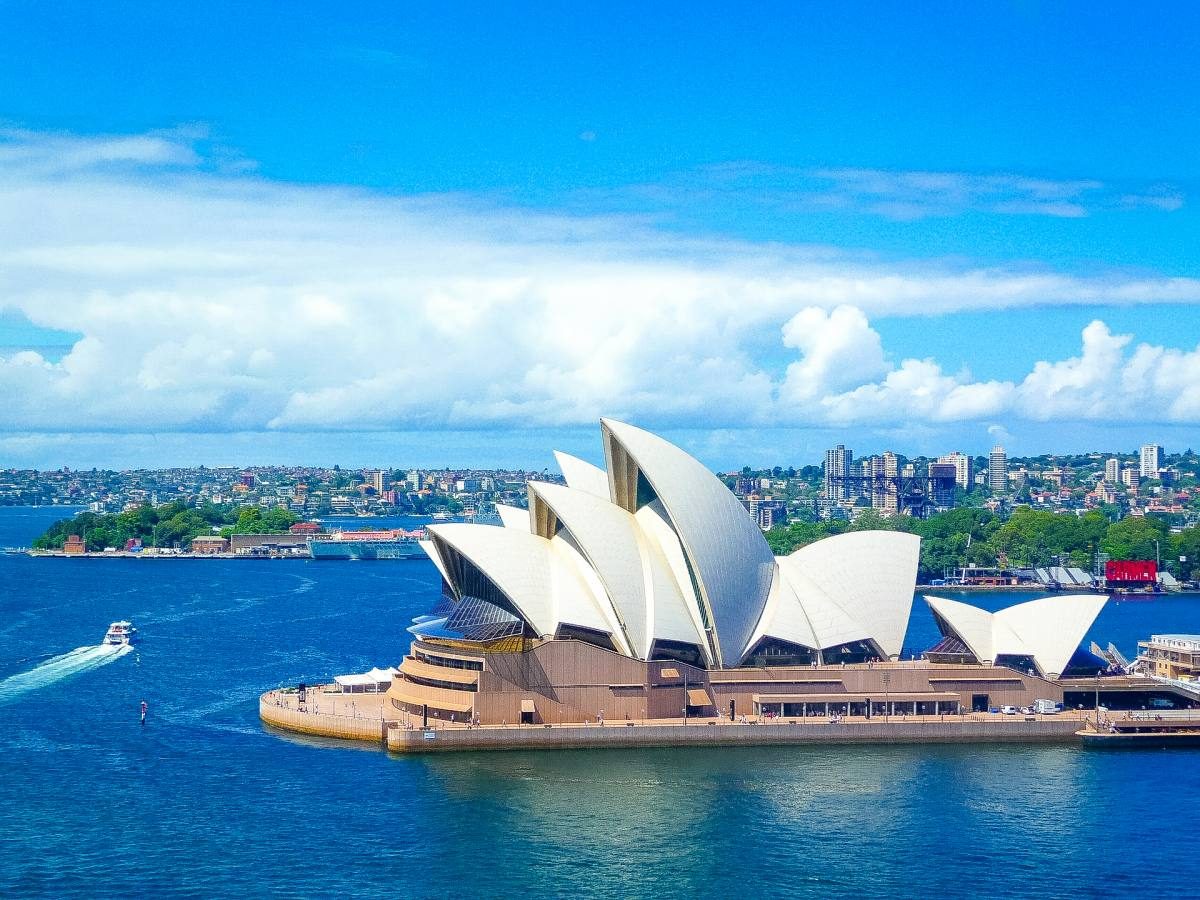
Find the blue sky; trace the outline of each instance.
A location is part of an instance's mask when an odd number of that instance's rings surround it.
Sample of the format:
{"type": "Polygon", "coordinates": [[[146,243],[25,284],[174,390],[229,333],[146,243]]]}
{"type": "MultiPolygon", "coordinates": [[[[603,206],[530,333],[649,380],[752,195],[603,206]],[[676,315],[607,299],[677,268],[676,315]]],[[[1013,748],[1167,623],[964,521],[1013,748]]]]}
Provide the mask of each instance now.
{"type": "Polygon", "coordinates": [[[400,7],[378,4],[1,4],[0,15],[0,246],[0,387],[23,398],[0,415],[0,466],[285,461],[350,461],[368,449],[382,463],[544,463],[540,442],[580,445],[596,415],[613,413],[671,433],[716,465],[810,462],[831,438],[868,450],[982,452],[999,438],[1015,453],[1128,448],[1151,439],[1182,449],[1200,419],[1200,334],[1196,152],[1200,142],[1200,13],[1190,6],[1012,3],[977,8],[778,4],[738,11],[722,4],[400,7]]]}

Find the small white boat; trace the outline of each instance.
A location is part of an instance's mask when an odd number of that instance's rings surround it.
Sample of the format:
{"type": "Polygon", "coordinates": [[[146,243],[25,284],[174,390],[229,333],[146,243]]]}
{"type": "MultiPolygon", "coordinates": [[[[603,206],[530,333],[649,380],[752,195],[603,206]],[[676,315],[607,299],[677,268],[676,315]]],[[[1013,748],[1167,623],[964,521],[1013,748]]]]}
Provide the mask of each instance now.
{"type": "Polygon", "coordinates": [[[107,645],[130,645],[136,640],[137,630],[130,621],[119,621],[111,623],[105,635],[103,643],[107,645]]]}

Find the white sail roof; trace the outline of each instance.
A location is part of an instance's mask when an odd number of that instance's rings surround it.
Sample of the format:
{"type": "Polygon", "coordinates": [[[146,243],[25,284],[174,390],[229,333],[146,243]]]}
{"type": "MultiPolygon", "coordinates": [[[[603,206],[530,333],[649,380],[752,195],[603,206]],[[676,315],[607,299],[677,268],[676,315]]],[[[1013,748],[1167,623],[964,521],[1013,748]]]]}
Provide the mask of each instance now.
{"type": "MultiPolygon", "coordinates": [[[[473,564],[502,592],[522,618],[541,636],[553,635],[560,624],[567,623],[604,632],[609,630],[605,619],[578,572],[573,571],[570,560],[552,548],[550,541],[542,537],[515,529],[485,525],[456,523],[428,526],[428,531],[473,564]]],[[[443,568],[451,574],[451,585],[458,588],[453,579],[455,567],[443,558],[443,568]]]]}
{"type": "Polygon", "coordinates": [[[531,531],[529,513],[527,509],[496,503],[496,511],[500,518],[503,526],[507,528],[513,528],[527,532],[531,531]]]}
{"type": "MultiPolygon", "coordinates": [[[[791,600],[800,607],[815,639],[814,643],[806,645],[818,648],[828,648],[851,642],[871,638],[869,627],[846,612],[839,602],[841,598],[830,593],[819,583],[811,578],[799,561],[785,557],[779,560],[781,582],[792,590],[790,594],[784,592],[781,612],[787,613],[787,601],[791,600]]],[[[789,640],[793,639],[769,629],[769,634],[789,640]]]]}
{"type": "Polygon", "coordinates": [[[1012,606],[992,613],[958,601],[929,596],[924,597],[941,626],[960,639],[980,661],[994,661],[998,656],[1030,656],[1044,675],[1051,677],[1061,675],[1108,598],[1102,595],[1084,594],[1080,595],[1052,595],[1012,606]]]}
{"type": "Polygon", "coordinates": [[[684,451],[641,429],[607,419],[601,421],[608,472],[567,454],[555,453],[568,485],[529,482],[529,510],[497,505],[503,527],[461,524],[432,525],[424,548],[456,595],[480,595],[522,617],[537,634],[549,638],[571,625],[608,635],[619,652],[648,659],[663,642],[697,646],[709,667],[737,666],[756,641],[765,636],[819,650],[870,639],[887,655],[899,654],[911,604],[919,541],[907,534],[863,532],[826,539],[776,562],[757,526],[724,483],[684,451]]]}
{"type": "Polygon", "coordinates": [[[767,603],[759,623],[752,635],[748,651],[763,637],[769,637],[817,650],[820,646],[820,642],[790,579],[785,578],[781,567],[777,565],[767,603]]]}
{"type": "Polygon", "coordinates": [[[568,486],[606,500],[610,499],[608,476],[607,472],[583,460],[560,451],[554,451],[554,456],[568,486]]]}
{"type": "Polygon", "coordinates": [[[623,631],[637,657],[646,658],[655,638],[701,643],[701,639],[685,613],[682,595],[662,554],[643,534],[635,517],[621,507],[584,491],[547,483],[530,482],[531,504],[540,527],[551,527],[549,517],[540,511],[540,504],[544,504],[570,536],[582,555],[598,575],[623,631]]]}
{"type": "MultiPolygon", "coordinates": [[[[820,591],[811,600],[815,603],[826,597],[865,634],[847,639],[857,640],[864,636],[872,639],[888,657],[899,657],[910,616],[919,561],[920,538],[901,532],[871,530],[845,533],[809,544],[779,562],[794,579],[799,572],[820,591]]],[[[846,642],[835,640],[837,616],[833,616],[829,625],[830,633],[824,635],[822,626],[817,629],[825,647],[846,642]]],[[[818,606],[809,612],[812,619],[829,614],[818,606]]]]}
{"type": "Polygon", "coordinates": [[[450,583],[450,577],[445,565],[432,540],[427,538],[418,541],[418,544],[434,564],[445,582],[450,583]]]}
{"type": "Polygon", "coordinates": [[[774,559],[758,526],[726,485],[696,459],[663,439],[641,429],[609,419],[601,419],[614,502],[633,513],[652,498],[642,497],[641,475],[663,507],[677,535],[699,589],[701,607],[712,629],[718,665],[737,665],[764,610],[774,575],[774,559]]]}

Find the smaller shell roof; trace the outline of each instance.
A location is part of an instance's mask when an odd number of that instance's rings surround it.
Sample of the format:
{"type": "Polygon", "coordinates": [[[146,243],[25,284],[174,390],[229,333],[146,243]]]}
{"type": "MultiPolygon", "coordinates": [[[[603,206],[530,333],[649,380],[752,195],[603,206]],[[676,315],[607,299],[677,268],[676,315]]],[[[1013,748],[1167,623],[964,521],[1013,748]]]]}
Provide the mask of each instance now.
{"type": "Polygon", "coordinates": [[[1108,599],[1104,595],[1084,594],[1080,595],[1054,595],[1011,606],[993,613],[961,602],[932,596],[925,596],[926,602],[944,626],[954,632],[980,661],[1008,655],[1031,657],[1043,674],[1051,677],[1060,676],[1108,599]]]}

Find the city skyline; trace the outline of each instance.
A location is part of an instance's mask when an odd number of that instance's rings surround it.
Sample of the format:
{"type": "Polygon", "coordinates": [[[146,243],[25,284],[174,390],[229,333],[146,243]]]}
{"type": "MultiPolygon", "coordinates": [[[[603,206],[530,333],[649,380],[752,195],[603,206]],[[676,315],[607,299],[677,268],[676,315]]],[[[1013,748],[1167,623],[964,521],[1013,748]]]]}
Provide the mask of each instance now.
{"type": "Polygon", "coordinates": [[[1003,445],[1014,455],[1120,450],[1152,439],[1172,452],[1189,447],[1200,415],[1200,272],[1193,251],[1200,228],[1195,206],[1194,38],[1177,16],[1122,15],[1079,7],[949,11],[930,26],[886,11],[874,31],[835,11],[802,8],[725,23],[718,7],[629,11],[629,18],[549,9],[535,21],[498,14],[483,31],[473,13],[354,16],[313,7],[285,27],[265,12],[220,5],[122,18],[13,7],[8,31],[28,38],[0,57],[0,242],[4,247],[0,303],[0,465],[43,467],[401,460],[423,465],[535,465],[547,443],[585,454],[590,421],[608,414],[660,431],[715,468],[818,456],[835,443],[929,455],[1003,445]],[[641,41],[654,43],[656,66],[642,65],[641,41]]]}
{"type": "MultiPolygon", "coordinates": [[[[121,472],[210,469],[215,471],[288,469],[341,470],[346,472],[395,471],[524,471],[532,473],[555,470],[554,460],[525,460],[520,453],[505,461],[480,462],[478,458],[489,454],[472,446],[457,453],[443,453],[432,462],[405,456],[388,444],[393,435],[385,433],[368,434],[378,442],[372,449],[357,447],[337,458],[298,461],[262,454],[258,458],[230,456],[228,446],[224,450],[225,458],[218,461],[193,461],[192,457],[172,460],[176,444],[155,455],[156,462],[108,465],[60,463],[49,465],[24,465],[0,459],[0,471],[85,472],[90,470],[121,472]]],[[[1104,450],[1094,448],[1058,453],[1049,451],[1009,454],[1001,444],[974,450],[946,445],[927,451],[909,452],[881,437],[884,442],[860,451],[840,441],[833,450],[829,447],[799,456],[785,452],[781,457],[752,460],[738,456],[737,449],[726,446],[727,464],[710,466],[714,472],[733,474],[746,467],[759,471],[778,467],[824,467],[835,449],[844,449],[855,467],[864,460],[881,459],[888,456],[955,466],[958,486],[964,486],[979,474],[978,461],[988,461],[991,451],[1004,449],[1009,462],[1030,459],[1086,456],[1101,460],[1102,468],[1123,458],[1130,461],[1117,472],[1129,469],[1140,475],[1142,454],[1149,448],[1157,449],[1159,458],[1195,452],[1192,446],[1176,449],[1150,444],[1104,450]]],[[[679,443],[690,448],[719,446],[710,440],[703,444],[688,439],[690,431],[672,432],[685,437],[679,443]]],[[[572,448],[571,430],[553,432],[562,447],[572,448]]],[[[601,457],[594,452],[578,451],[578,456],[593,464],[601,457]]],[[[232,444],[241,438],[258,439],[259,435],[234,434],[232,444]]],[[[528,432],[535,437],[548,432],[538,429],[528,432]]],[[[479,438],[479,431],[464,433],[479,438]]],[[[852,473],[838,469],[843,475],[852,473]]]]}

